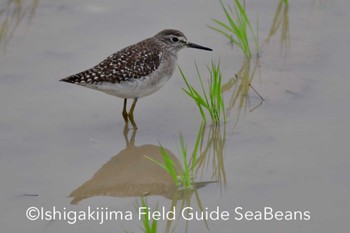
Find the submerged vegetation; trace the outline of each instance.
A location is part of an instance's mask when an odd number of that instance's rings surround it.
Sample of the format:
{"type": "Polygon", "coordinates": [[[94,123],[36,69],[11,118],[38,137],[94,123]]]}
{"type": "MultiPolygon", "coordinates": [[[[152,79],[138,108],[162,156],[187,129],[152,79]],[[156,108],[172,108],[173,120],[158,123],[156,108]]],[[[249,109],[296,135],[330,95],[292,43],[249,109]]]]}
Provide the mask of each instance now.
{"type": "Polygon", "coordinates": [[[278,3],[277,9],[275,13],[269,34],[266,40],[265,39],[265,43],[269,43],[271,38],[275,35],[279,28],[281,28],[281,38],[280,36],[281,51],[284,51],[287,55],[290,48],[290,44],[289,23],[289,13],[288,15],[289,9],[289,4],[288,0],[280,0],[279,5],[278,3]]]}
{"type": "Polygon", "coordinates": [[[285,5],[289,5],[289,0],[280,0],[281,3],[282,1],[285,5]]]}
{"type": "Polygon", "coordinates": [[[234,107],[236,107],[238,111],[238,116],[242,109],[252,111],[261,105],[264,101],[264,99],[256,90],[251,84],[259,66],[258,61],[252,63],[251,59],[245,59],[241,68],[237,73],[224,84],[222,88],[223,92],[227,92],[231,91],[232,93],[228,103],[227,110],[227,115],[231,112],[234,107]],[[249,94],[251,90],[258,98],[258,103],[254,104],[250,107],[249,94]]]}
{"type": "Polygon", "coordinates": [[[196,176],[203,177],[207,172],[211,170],[211,179],[219,183],[220,187],[225,186],[227,181],[226,176],[224,160],[225,149],[226,137],[226,125],[213,125],[207,128],[205,124],[202,124],[201,127],[202,134],[200,144],[199,152],[199,156],[196,163],[196,176]]]}
{"type": "Polygon", "coordinates": [[[194,86],[192,86],[189,82],[182,70],[179,68],[182,77],[186,85],[187,89],[183,89],[187,95],[193,99],[197,105],[199,110],[202,117],[202,120],[206,122],[206,115],[204,109],[208,112],[211,118],[213,124],[219,124],[222,118],[225,123],[226,121],[225,108],[224,99],[222,93],[222,75],[219,62],[216,66],[213,61],[211,67],[207,67],[210,74],[209,83],[207,89],[204,87],[203,80],[196,64],[196,67],[198,78],[200,82],[202,95],[194,86]]]}
{"type": "Polygon", "coordinates": [[[0,45],[6,45],[12,37],[15,31],[21,22],[26,18],[31,19],[34,15],[37,8],[41,0],[22,1],[24,0],[6,0],[1,2],[0,3],[0,45]]]}

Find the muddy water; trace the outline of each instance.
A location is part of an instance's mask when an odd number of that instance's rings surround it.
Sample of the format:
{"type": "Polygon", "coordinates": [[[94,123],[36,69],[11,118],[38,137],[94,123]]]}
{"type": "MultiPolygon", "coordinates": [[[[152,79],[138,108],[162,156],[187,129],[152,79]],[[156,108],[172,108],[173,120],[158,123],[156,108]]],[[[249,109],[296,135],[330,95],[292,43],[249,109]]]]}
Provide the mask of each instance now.
{"type": "MultiPolygon", "coordinates": [[[[263,45],[258,63],[251,61],[251,72],[257,63],[253,85],[266,101],[259,108],[249,112],[260,101],[256,94],[250,90],[250,105],[239,112],[236,106],[230,111],[227,124],[216,128],[204,125],[202,143],[194,190],[187,192],[177,190],[169,176],[142,155],[147,155],[160,159],[159,142],[165,147],[175,162],[181,164],[179,155],[179,130],[183,133],[190,153],[201,126],[200,115],[195,106],[181,90],[184,84],[178,71],[164,88],[152,95],[139,101],[135,114],[139,128],[135,135],[123,133],[124,124],[121,116],[122,100],[91,90],[58,82],[61,78],[90,67],[117,50],[166,28],[182,29],[190,41],[215,49],[212,53],[187,49],[179,53],[179,64],[192,81],[197,84],[194,61],[204,75],[211,61],[220,61],[224,77],[227,82],[241,69],[244,59],[239,50],[230,46],[223,37],[206,27],[212,24],[211,18],[224,19],[218,1],[208,1],[199,5],[197,1],[150,1],[139,3],[131,1],[110,1],[100,3],[93,1],[29,1],[22,7],[21,20],[16,25],[16,16],[0,15],[1,23],[8,17],[10,30],[1,40],[0,100],[2,109],[0,113],[0,178],[1,182],[0,203],[1,232],[92,232],[101,231],[124,232],[141,232],[136,207],[141,195],[147,196],[148,206],[165,213],[174,210],[175,221],[159,220],[158,231],[191,232],[256,232],[324,232],[345,231],[350,210],[350,201],[348,144],[350,111],[348,107],[349,83],[347,64],[349,51],[348,1],[290,1],[290,8],[280,10],[283,21],[267,42],[278,7],[278,1],[247,1],[247,9],[254,25],[259,17],[259,37],[263,45]],[[122,214],[117,221],[96,219],[74,221],[72,214],[64,220],[55,219],[30,221],[25,217],[26,210],[33,206],[42,211],[59,211],[63,218],[64,212],[98,210],[102,214],[114,209],[122,214]],[[241,212],[252,210],[255,217],[267,207],[282,211],[285,217],[288,211],[299,211],[310,216],[310,220],[303,214],[303,220],[237,220],[241,215],[235,213],[236,207],[241,212]],[[208,213],[219,210],[221,214],[229,213],[229,220],[215,220],[215,213],[207,220],[184,220],[181,216],[181,208],[191,206],[194,212],[202,210],[208,213]]],[[[224,93],[227,107],[234,90],[230,90],[224,93]]]]}

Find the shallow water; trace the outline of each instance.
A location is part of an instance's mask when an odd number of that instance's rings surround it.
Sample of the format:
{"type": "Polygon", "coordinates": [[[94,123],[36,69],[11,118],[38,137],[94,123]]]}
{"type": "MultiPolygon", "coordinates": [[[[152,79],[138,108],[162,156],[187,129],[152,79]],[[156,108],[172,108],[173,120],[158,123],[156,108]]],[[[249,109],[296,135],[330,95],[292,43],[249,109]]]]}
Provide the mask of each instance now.
{"type": "MultiPolygon", "coordinates": [[[[31,18],[31,5],[24,7],[27,11],[12,35],[1,42],[0,98],[2,109],[0,113],[0,178],[1,182],[0,203],[0,220],[2,232],[94,232],[98,231],[139,232],[142,225],[135,214],[136,201],[140,202],[139,195],[146,195],[150,207],[169,210],[174,204],[179,212],[182,205],[192,206],[196,210],[202,209],[227,211],[231,214],[229,220],[187,221],[159,221],[159,233],[168,228],[178,232],[223,232],[307,232],[345,231],[350,211],[350,200],[348,142],[350,127],[348,123],[350,112],[348,107],[349,82],[347,65],[350,33],[347,29],[350,17],[347,11],[350,5],[349,1],[290,1],[288,12],[290,41],[289,48],[281,44],[281,27],[262,49],[257,71],[253,84],[266,101],[259,108],[249,112],[260,100],[250,91],[250,106],[239,114],[236,107],[230,112],[226,126],[222,125],[217,129],[206,126],[203,148],[220,148],[201,158],[203,163],[196,177],[198,189],[191,193],[177,192],[168,175],[140,155],[148,153],[159,157],[159,142],[179,159],[179,130],[183,133],[190,153],[201,125],[200,113],[180,88],[186,86],[177,70],[167,85],[156,93],[139,101],[135,114],[139,128],[135,136],[135,146],[128,147],[132,132],[125,138],[121,113],[123,101],[89,89],[58,82],[62,78],[91,67],[115,51],[156,33],[165,28],[177,28],[184,32],[189,41],[213,48],[214,52],[187,49],[179,53],[179,65],[196,84],[195,60],[204,75],[211,60],[220,61],[224,77],[228,80],[242,67],[243,57],[238,48],[232,48],[223,37],[205,26],[212,25],[211,18],[224,19],[218,1],[208,1],[198,6],[198,1],[149,1],[140,3],[133,1],[71,1],[40,1],[31,18]],[[79,221],[70,225],[67,220],[28,220],[24,214],[30,206],[52,210],[79,211],[100,208],[125,212],[130,211],[135,215],[132,220],[105,221],[102,225],[97,221],[79,221]],[[234,220],[234,209],[241,206],[244,210],[262,211],[265,206],[282,211],[310,211],[311,220],[282,221],[234,220]],[[81,200],[73,205],[70,195],[81,200]]],[[[247,1],[247,9],[254,22],[259,17],[259,34],[261,42],[268,36],[279,1],[247,1]]],[[[224,94],[227,106],[232,93],[228,92],[224,94]]]]}

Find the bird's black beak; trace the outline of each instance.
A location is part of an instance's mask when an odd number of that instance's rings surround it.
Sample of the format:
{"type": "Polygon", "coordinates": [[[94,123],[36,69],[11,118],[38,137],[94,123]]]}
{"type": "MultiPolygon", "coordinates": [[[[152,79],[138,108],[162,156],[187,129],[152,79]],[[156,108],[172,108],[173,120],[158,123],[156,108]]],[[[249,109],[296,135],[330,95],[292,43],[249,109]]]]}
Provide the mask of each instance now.
{"type": "Polygon", "coordinates": [[[210,51],[214,51],[210,48],[209,48],[202,46],[192,43],[188,42],[186,45],[187,47],[192,48],[200,49],[210,51]]]}

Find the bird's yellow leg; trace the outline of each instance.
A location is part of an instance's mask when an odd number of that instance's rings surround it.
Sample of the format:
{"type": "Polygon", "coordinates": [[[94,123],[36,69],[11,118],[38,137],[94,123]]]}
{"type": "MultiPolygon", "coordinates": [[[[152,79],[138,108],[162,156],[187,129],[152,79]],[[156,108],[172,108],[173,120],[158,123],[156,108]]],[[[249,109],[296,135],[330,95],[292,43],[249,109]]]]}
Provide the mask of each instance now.
{"type": "Polygon", "coordinates": [[[126,109],[127,107],[127,100],[125,97],[124,101],[123,112],[122,113],[125,123],[128,123],[128,114],[126,109]]]}
{"type": "Polygon", "coordinates": [[[138,98],[135,98],[129,112],[128,116],[130,121],[133,126],[134,129],[137,129],[137,126],[134,120],[134,111],[138,98]]]}

